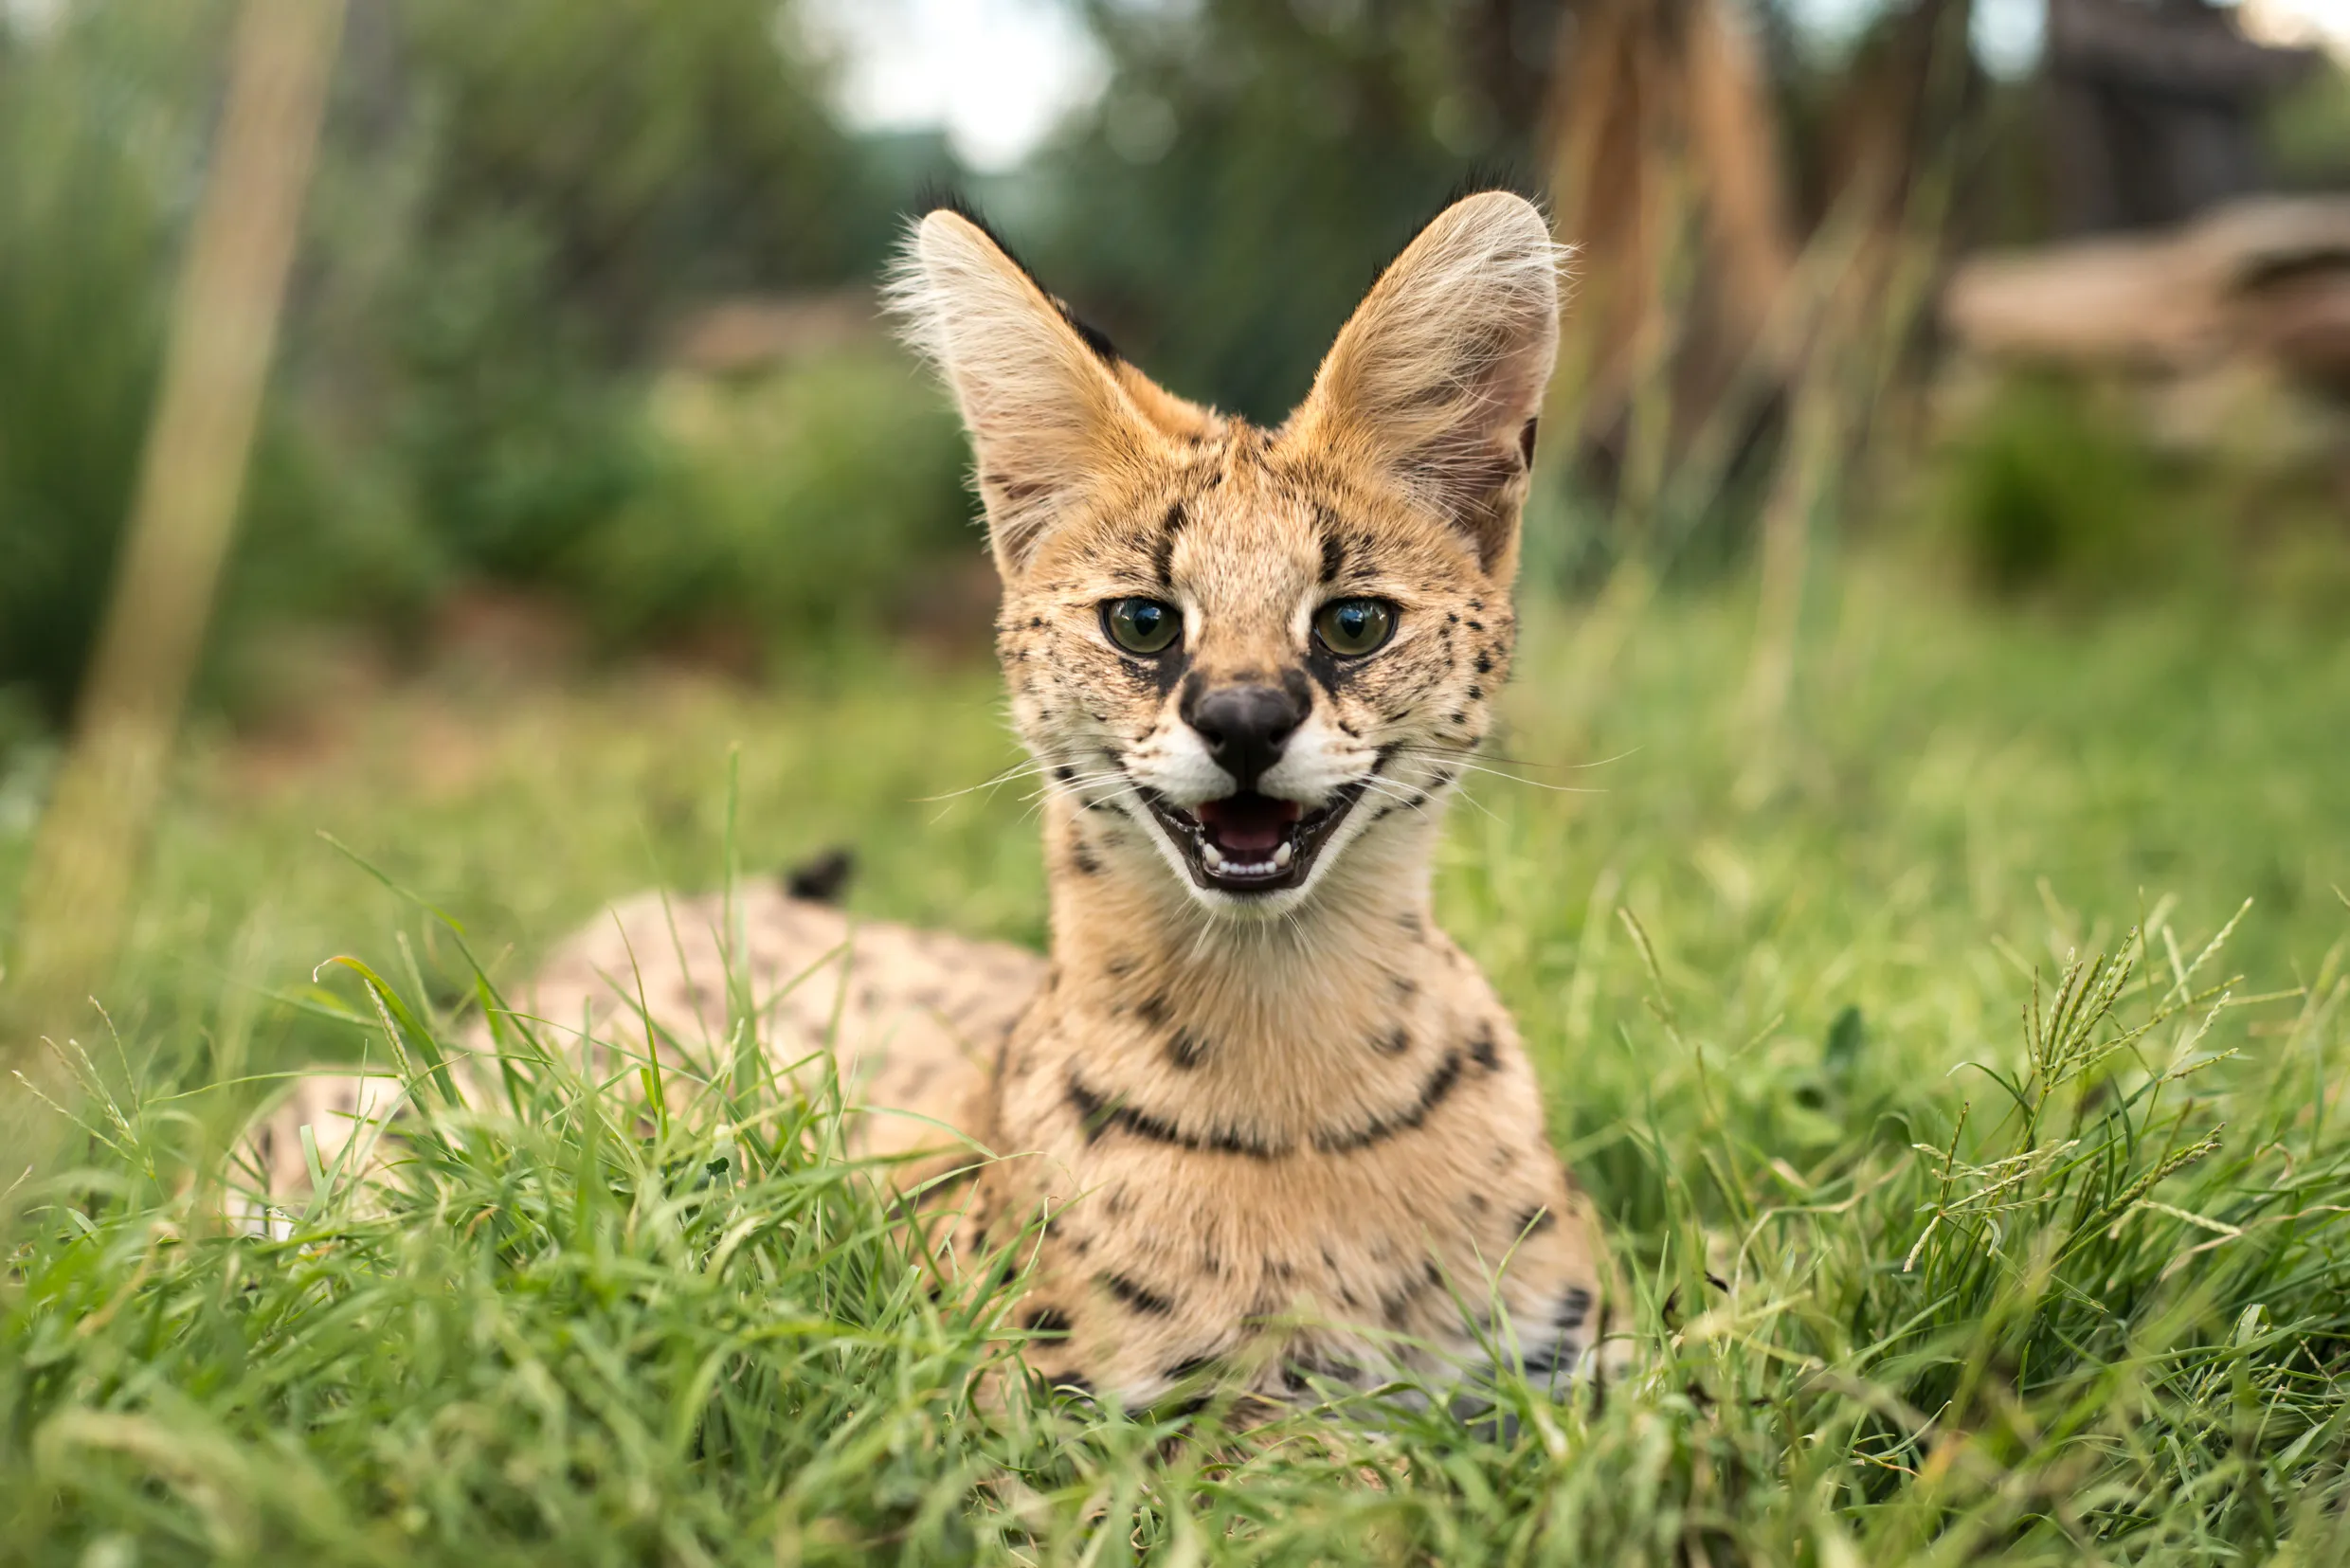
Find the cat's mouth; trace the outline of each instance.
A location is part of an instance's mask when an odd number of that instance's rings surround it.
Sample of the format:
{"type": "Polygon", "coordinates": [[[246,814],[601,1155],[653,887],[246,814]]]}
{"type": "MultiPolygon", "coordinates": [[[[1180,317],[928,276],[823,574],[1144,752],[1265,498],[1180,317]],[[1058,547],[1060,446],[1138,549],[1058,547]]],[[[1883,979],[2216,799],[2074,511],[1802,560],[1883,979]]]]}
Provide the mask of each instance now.
{"type": "Polygon", "coordinates": [[[1365,790],[1359,782],[1342,788],[1328,804],[1309,811],[1299,802],[1246,791],[1184,809],[1148,788],[1143,792],[1156,818],[1183,857],[1196,884],[1203,888],[1237,893],[1269,892],[1304,885],[1319,850],[1365,790]]]}

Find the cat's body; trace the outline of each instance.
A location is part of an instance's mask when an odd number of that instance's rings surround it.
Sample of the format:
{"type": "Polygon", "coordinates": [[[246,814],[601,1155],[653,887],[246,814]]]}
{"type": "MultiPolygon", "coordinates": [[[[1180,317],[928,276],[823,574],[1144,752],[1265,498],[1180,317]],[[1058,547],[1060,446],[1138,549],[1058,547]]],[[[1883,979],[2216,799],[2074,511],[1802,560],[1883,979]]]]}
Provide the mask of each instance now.
{"type": "MultiPolygon", "coordinates": [[[[1015,950],[878,926],[852,934],[829,910],[761,890],[731,911],[771,1059],[798,1062],[832,1037],[865,1105],[859,1139],[876,1152],[979,1146],[994,1155],[926,1197],[962,1256],[1035,1233],[1029,1290],[1015,1309],[1038,1370],[1133,1402],[1208,1379],[1280,1398],[1324,1378],[1355,1383],[1506,1358],[1537,1374],[1572,1370],[1595,1346],[1605,1274],[1595,1220],[1546,1142],[1537,1088],[1506,1009],[1429,914],[1427,868],[1443,802],[1485,733],[1514,640],[1509,594],[1535,419],[1557,346],[1558,253],[1538,212],[1516,197],[1487,193],[1448,208],[1388,270],[1342,335],[1299,412],[1271,432],[1172,398],[1079,328],[971,220],[940,210],[916,226],[894,300],[964,408],[1004,591],[998,639],[1018,728],[1045,778],[1053,944],[1049,965],[1015,950]]],[[[644,1012],[684,1038],[723,1036],[727,909],[641,901],[572,941],[521,1000],[555,1030],[641,1040],[644,1012]]]]}

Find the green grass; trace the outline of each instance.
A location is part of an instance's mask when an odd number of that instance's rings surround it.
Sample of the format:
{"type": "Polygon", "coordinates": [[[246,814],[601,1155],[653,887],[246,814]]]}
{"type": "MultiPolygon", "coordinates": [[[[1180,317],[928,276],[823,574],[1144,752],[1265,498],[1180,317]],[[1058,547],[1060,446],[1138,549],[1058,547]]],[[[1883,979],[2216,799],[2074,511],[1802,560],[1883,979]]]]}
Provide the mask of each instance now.
{"type": "MultiPolygon", "coordinates": [[[[2075,623],[1970,609],[1904,577],[1856,568],[1819,609],[1786,723],[1763,733],[1740,718],[1750,612],[1738,598],[1535,609],[1500,751],[1535,785],[1485,777],[1456,814],[1438,879],[1444,915],[1516,1009],[1545,1081],[1556,1135],[1611,1217],[1631,1275],[1640,1371],[1598,1402],[1503,1390],[1522,1422],[1507,1440],[1385,1401],[1236,1436],[1217,1412],[1125,1415],[973,1391],[1010,1345],[988,1297],[931,1302],[822,1111],[760,1089],[703,1097],[641,1136],[551,1062],[527,1068],[524,1112],[425,1151],[407,1186],[374,1206],[331,1196],[283,1242],[230,1235],[197,1168],[226,1135],[237,1091],[172,1090],[315,1054],[387,1054],[371,996],[329,954],[361,954],[425,1019],[460,1002],[469,971],[451,935],[315,837],[322,830],[455,917],[498,978],[606,898],[654,880],[711,886],[727,864],[730,754],[739,756],[733,854],[748,876],[835,841],[861,851],[860,909],[1039,941],[1043,897],[1028,808],[1013,789],[951,797],[1009,760],[987,672],[828,666],[770,695],[646,676],[554,694],[443,682],[353,714],[328,759],[283,769],[218,736],[196,746],[161,839],[150,909],[88,1060],[112,1095],[72,1170],[26,1180],[0,1307],[0,1563],[930,1561],[2335,1562],[2350,1558],[2350,1149],[2337,1099],[2350,1061],[2350,647],[2323,631],[2142,610],[2075,623]]],[[[0,816],[0,887],[22,864],[22,830],[0,816]]]]}

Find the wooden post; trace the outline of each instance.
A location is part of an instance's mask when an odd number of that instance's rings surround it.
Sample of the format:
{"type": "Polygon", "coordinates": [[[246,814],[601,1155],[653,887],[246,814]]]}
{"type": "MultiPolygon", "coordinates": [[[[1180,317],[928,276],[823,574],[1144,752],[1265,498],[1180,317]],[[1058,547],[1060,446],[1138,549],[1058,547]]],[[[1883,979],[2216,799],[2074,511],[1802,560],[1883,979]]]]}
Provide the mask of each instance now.
{"type": "Polygon", "coordinates": [[[55,1028],[102,982],[118,950],[132,907],[132,891],[228,546],[279,320],[342,12],[341,0],[244,0],[234,34],[228,93],[177,295],[159,394],[110,602],[80,697],[73,738],[37,837],[20,908],[18,953],[10,980],[9,1055],[26,1055],[36,1033],[55,1028]]]}

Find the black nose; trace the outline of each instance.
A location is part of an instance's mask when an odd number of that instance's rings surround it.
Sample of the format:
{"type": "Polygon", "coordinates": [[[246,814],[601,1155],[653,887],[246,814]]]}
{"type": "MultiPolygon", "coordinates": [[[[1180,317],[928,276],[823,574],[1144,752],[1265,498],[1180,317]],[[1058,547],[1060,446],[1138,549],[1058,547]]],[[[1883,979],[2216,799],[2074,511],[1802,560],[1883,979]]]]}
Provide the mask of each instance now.
{"type": "Polygon", "coordinates": [[[1286,742],[1306,716],[1307,703],[1296,694],[1281,687],[1259,684],[1231,684],[1187,694],[1181,715],[1201,737],[1217,764],[1234,776],[1239,789],[1251,789],[1261,775],[1276,764],[1286,742]]]}

